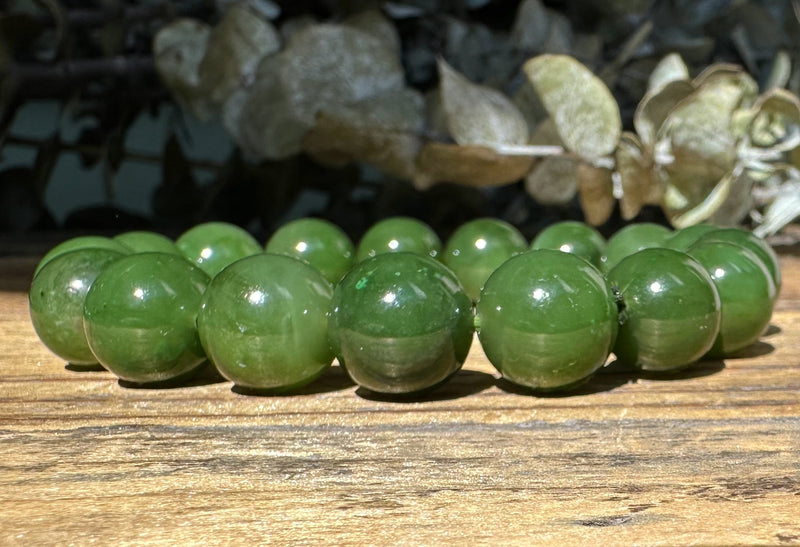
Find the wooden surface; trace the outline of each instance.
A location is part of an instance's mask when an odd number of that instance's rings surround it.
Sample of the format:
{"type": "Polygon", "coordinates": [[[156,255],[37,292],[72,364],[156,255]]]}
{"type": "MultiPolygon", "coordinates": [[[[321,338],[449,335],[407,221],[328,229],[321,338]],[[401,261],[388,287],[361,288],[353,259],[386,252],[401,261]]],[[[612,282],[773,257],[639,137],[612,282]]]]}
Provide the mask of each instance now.
{"type": "Polygon", "coordinates": [[[768,335],[739,358],[701,364],[672,380],[605,373],[574,394],[544,397],[524,395],[498,380],[476,343],[464,371],[427,401],[397,402],[369,399],[352,386],[338,367],[302,394],[284,397],[257,397],[239,393],[209,372],[191,386],[164,390],[126,388],[104,371],[72,371],[40,345],[29,322],[25,289],[34,260],[0,258],[0,544],[206,544],[210,543],[457,544],[562,543],[633,544],[800,544],[800,259],[783,256],[785,285],[768,335]]]}

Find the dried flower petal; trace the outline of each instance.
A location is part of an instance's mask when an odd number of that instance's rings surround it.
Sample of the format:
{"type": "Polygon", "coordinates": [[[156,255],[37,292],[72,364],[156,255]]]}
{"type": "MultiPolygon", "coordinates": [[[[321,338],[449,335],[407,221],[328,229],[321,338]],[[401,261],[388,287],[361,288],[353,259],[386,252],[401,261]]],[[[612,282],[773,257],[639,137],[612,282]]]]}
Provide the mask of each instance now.
{"type": "Polygon", "coordinates": [[[532,159],[524,156],[510,156],[502,155],[490,148],[478,146],[464,146],[433,142],[423,144],[417,157],[414,184],[418,189],[426,189],[438,182],[452,182],[472,186],[494,186],[508,184],[523,178],[531,167],[532,159]]]}

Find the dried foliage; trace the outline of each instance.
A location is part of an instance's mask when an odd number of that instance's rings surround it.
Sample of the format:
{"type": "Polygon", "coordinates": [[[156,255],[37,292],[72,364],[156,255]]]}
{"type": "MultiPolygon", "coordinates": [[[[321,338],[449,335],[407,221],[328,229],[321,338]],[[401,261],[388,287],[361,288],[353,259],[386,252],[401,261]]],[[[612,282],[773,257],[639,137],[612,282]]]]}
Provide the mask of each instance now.
{"type": "MultiPolygon", "coordinates": [[[[409,186],[428,193],[442,183],[482,188],[486,199],[504,196],[497,187],[511,185],[543,206],[561,208],[578,203],[587,222],[603,224],[611,218],[634,219],[646,208],[658,207],[676,228],[706,221],[728,225],[752,222],[760,235],[774,233],[800,214],[800,1],[772,2],[768,0],[673,2],[647,0],[571,1],[558,10],[537,0],[509,3],[417,1],[369,4],[374,8],[358,12],[349,3],[303,2],[280,6],[267,0],[218,1],[215,9],[200,1],[144,10],[143,5],[114,2],[126,20],[111,16],[99,25],[92,47],[107,47],[110,56],[121,53],[134,28],[152,40],[143,47],[161,81],[184,110],[203,120],[220,119],[241,150],[221,172],[218,182],[203,191],[181,174],[182,183],[165,180],[160,196],[171,196],[169,189],[194,194],[200,211],[216,205],[219,193],[231,191],[231,169],[284,173],[266,180],[285,180],[303,154],[326,166],[368,165],[391,180],[408,181],[409,186]],[[136,13],[143,25],[130,23],[136,13]]],[[[71,63],[67,33],[75,26],[70,9],[20,1],[18,8],[0,19],[0,62],[5,69],[0,94],[6,120],[32,77],[19,64],[31,51],[50,63],[71,63]],[[32,27],[26,39],[14,34],[13,25],[32,27]],[[34,46],[49,37],[49,49],[34,46]]],[[[104,125],[97,146],[113,174],[117,149],[104,125]]],[[[117,134],[146,103],[133,101],[118,117],[117,134]]],[[[532,205],[505,208],[508,219],[529,221],[532,205]]],[[[345,198],[330,199],[329,216],[340,214],[345,198]]],[[[277,192],[286,206],[300,190],[277,192]]],[[[181,154],[174,141],[165,154],[181,154]]],[[[39,180],[49,172],[40,166],[39,180]]]]}

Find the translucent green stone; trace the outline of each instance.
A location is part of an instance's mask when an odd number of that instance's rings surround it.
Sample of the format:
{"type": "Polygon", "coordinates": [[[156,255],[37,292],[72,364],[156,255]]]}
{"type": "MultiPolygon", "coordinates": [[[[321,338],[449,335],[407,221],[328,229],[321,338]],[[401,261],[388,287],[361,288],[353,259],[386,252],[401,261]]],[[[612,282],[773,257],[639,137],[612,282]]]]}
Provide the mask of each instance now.
{"type": "Polygon", "coordinates": [[[782,283],[782,279],[779,259],[774,251],[767,242],[748,231],[736,228],[730,228],[716,230],[703,235],[699,241],[727,241],[741,246],[751,251],[762,261],[769,271],[776,289],[776,300],[780,291],[782,283]]]}
{"type": "Polygon", "coordinates": [[[690,365],[700,359],[712,346],[719,330],[721,316],[719,295],[711,278],[702,265],[684,253],[667,248],[652,248],[643,250],[624,259],[607,274],[608,281],[620,292],[624,302],[623,322],[613,351],[621,364],[654,371],[676,370],[690,365]]]}
{"type": "Polygon", "coordinates": [[[239,227],[232,224],[221,222],[210,222],[195,226],[182,234],[176,241],[176,245],[185,257],[206,272],[212,278],[224,268],[238,259],[257,254],[262,253],[262,246],[246,231],[239,227]]]}
{"type": "Polygon", "coordinates": [[[404,394],[418,392],[438,385],[460,369],[468,354],[473,335],[472,303],[451,271],[434,259],[409,253],[381,254],[357,264],[335,288],[331,318],[331,340],[339,359],[355,382],[371,391],[388,394],[404,394]]]}
{"type": "Polygon", "coordinates": [[[617,306],[611,289],[599,271],[586,261],[571,254],[550,250],[533,250],[512,258],[499,267],[486,282],[477,305],[476,327],[484,351],[488,359],[507,380],[537,390],[553,390],[571,387],[586,379],[605,363],[615,341],[618,325],[617,306]]]}
{"type": "Polygon", "coordinates": [[[126,255],[113,250],[101,248],[85,248],[71,251],[58,255],[46,264],[32,282],[29,294],[30,313],[33,326],[41,341],[57,356],[73,364],[96,364],[97,360],[90,350],[84,333],[83,318],[84,302],[86,294],[97,277],[107,266],[126,255]]]}
{"type": "Polygon", "coordinates": [[[266,252],[294,257],[306,262],[321,272],[326,279],[332,283],[337,283],[347,272],[353,264],[355,259],[355,249],[352,242],[345,232],[335,225],[325,220],[310,218],[305,218],[289,222],[277,230],[269,240],[266,246],[266,252]]]}
{"type": "Polygon", "coordinates": [[[161,252],[173,254],[181,254],[181,252],[171,239],[158,233],[147,231],[130,231],[116,236],[112,239],[128,247],[131,251],[136,253],[149,252],[161,252]]]}
{"type": "Polygon", "coordinates": [[[688,253],[708,271],[719,293],[721,304],[721,322],[718,336],[707,356],[714,358],[724,358],[756,342],[769,323],[772,314],[775,297],[775,286],[769,271],[763,262],[753,252],[736,244],[722,241],[701,241],[689,248],[688,253]]]}
{"type": "Polygon", "coordinates": [[[442,256],[442,262],[452,270],[461,282],[467,294],[473,301],[477,301],[482,287],[491,274],[502,264],[513,256],[527,250],[528,244],[523,235],[512,225],[499,219],[483,218],[465,223],[456,230],[449,239],[442,256]]]}
{"type": "Polygon", "coordinates": [[[620,230],[609,239],[602,259],[605,272],[609,271],[624,258],[646,248],[662,247],[667,239],[674,232],[663,226],[652,223],[637,223],[625,227],[620,230]]]}
{"type": "Polygon", "coordinates": [[[240,386],[260,390],[285,391],[305,385],[320,376],[332,363],[333,355],[327,338],[328,316],[333,290],[331,284],[315,269],[300,260],[276,254],[261,254],[237,261],[214,278],[206,292],[198,319],[198,327],[203,345],[209,357],[223,376],[240,386]]]}
{"type": "Polygon", "coordinates": [[[720,230],[718,226],[710,224],[697,224],[676,231],[662,243],[664,247],[680,251],[685,252],[697,241],[706,234],[720,230]]]}
{"type": "Polygon", "coordinates": [[[584,223],[573,221],[565,221],[551,225],[540,232],[532,242],[531,249],[546,249],[557,250],[577,255],[597,267],[601,267],[601,258],[605,249],[606,241],[596,229],[584,223]]]}
{"type": "Polygon", "coordinates": [[[196,328],[196,319],[202,295],[209,281],[208,275],[178,255],[163,253],[142,253],[126,256],[112,263],[97,277],[86,295],[84,310],[84,327],[89,346],[100,363],[121,379],[139,383],[158,382],[175,379],[204,363],[205,357],[196,328]]]}
{"type": "Polygon", "coordinates": [[[34,278],[48,262],[60,255],[75,250],[87,248],[98,248],[111,250],[124,254],[130,254],[131,250],[127,247],[119,242],[107,237],[97,236],[79,236],[65,241],[57,245],[45,254],[35,269],[34,278]]]}
{"type": "Polygon", "coordinates": [[[442,243],[438,236],[429,225],[414,218],[402,217],[393,217],[375,223],[362,237],[357,248],[356,258],[357,262],[385,253],[404,252],[410,252],[434,258],[438,257],[442,248],[442,243]]]}

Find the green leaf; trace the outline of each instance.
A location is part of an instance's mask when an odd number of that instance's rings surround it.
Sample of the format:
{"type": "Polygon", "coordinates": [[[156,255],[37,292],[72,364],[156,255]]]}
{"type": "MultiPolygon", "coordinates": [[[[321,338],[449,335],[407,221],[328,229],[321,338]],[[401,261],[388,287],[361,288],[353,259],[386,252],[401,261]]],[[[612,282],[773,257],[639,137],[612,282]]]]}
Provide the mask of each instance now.
{"type": "Polygon", "coordinates": [[[529,134],[527,122],[517,107],[505,95],[494,89],[472,83],[442,60],[438,59],[438,66],[440,77],[441,100],[450,134],[458,144],[492,147],[503,144],[524,144],[528,142],[529,134]]]}
{"type": "Polygon", "coordinates": [[[568,149],[589,159],[597,159],[611,154],[616,148],[621,132],[621,122],[619,109],[615,99],[605,84],[583,65],[573,58],[563,55],[541,55],[526,62],[523,68],[528,79],[533,85],[550,116],[554,121],[559,135],[568,149]]]}

